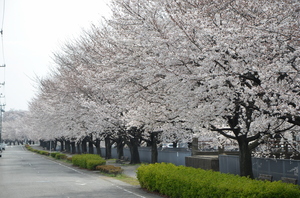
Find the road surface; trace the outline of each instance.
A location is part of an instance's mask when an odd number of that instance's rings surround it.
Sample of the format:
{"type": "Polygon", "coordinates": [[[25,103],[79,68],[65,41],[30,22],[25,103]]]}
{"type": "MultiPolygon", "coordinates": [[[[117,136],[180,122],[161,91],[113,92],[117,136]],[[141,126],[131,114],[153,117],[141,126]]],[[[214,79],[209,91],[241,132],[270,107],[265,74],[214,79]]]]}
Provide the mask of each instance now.
{"type": "Polygon", "coordinates": [[[65,163],[62,163],[56,160],[52,160],[44,156],[28,151],[22,146],[7,146],[0,159],[0,197],[3,198],[77,198],[81,197],[88,198],[96,197],[99,198],[103,197],[108,198],[157,198],[161,196],[144,192],[139,186],[132,186],[110,177],[102,176],[99,174],[92,171],[85,170],[74,167],[65,163]]]}

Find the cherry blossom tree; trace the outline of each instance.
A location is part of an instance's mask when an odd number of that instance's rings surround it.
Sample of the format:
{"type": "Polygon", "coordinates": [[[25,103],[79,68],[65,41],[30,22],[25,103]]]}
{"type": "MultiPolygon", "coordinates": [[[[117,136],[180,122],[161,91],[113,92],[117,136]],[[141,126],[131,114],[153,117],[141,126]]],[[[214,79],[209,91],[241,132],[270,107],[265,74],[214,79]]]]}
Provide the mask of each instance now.
{"type": "Polygon", "coordinates": [[[120,1],[116,0],[114,13],[116,18],[111,23],[114,28],[119,30],[124,41],[121,45],[126,53],[121,58],[133,67],[124,80],[132,85],[132,89],[136,90],[135,98],[144,98],[148,101],[154,101],[164,106],[191,129],[200,130],[200,126],[204,126],[238,142],[240,150],[241,175],[252,177],[251,151],[260,144],[264,142],[266,138],[295,128],[299,112],[298,98],[299,86],[299,2],[295,1],[223,1],[204,1],[183,0],[151,1],[135,0],[120,1]]]}
{"type": "Polygon", "coordinates": [[[27,111],[15,110],[12,110],[4,112],[2,126],[2,139],[6,141],[6,142],[15,143],[15,142],[22,143],[27,141],[30,139],[35,140],[37,139],[26,130],[27,123],[25,121],[28,114],[28,112],[27,111]]]}
{"type": "Polygon", "coordinates": [[[56,67],[51,77],[40,81],[40,92],[32,104],[32,110],[44,137],[51,138],[67,137],[78,141],[102,137],[110,141],[114,139],[122,145],[122,141],[117,140],[120,136],[133,148],[140,139],[152,138],[160,132],[157,140],[176,142],[180,139],[190,141],[194,133],[216,132],[237,142],[239,146],[241,175],[253,177],[251,155],[255,148],[277,134],[282,135],[288,141],[293,139],[288,130],[299,131],[299,119],[299,22],[300,4],[294,0],[235,0],[231,1],[221,0],[112,0],[111,6],[113,15],[103,25],[93,26],[78,39],[65,45],[54,57],[56,67]],[[136,143],[130,145],[131,140],[136,143]]]}

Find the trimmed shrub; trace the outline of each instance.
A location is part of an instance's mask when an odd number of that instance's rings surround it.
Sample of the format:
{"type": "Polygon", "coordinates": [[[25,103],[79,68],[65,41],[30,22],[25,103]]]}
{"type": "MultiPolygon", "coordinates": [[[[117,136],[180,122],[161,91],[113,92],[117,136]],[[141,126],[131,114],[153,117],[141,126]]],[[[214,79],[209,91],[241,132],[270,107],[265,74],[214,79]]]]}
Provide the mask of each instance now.
{"type": "Polygon", "coordinates": [[[59,153],[55,155],[55,158],[58,159],[67,159],[67,155],[59,153]]]}
{"type": "Polygon", "coordinates": [[[49,156],[49,152],[45,151],[38,150],[40,151],[38,151],[39,154],[49,156]]]}
{"type": "Polygon", "coordinates": [[[72,157],[72,161],[73,165],[74,165],[78,166],[82,168],[95,169],[93,168],[97,165],[102,165],[106,164],[106,161],[98,155],[94,154],[84,154],[80,155],[75,155],[72,157]]]}
{"type": "Polygon", "coordinates": [[[100,170],[99,171],[104,173],[118,175],[116,174],[121,174],[123,171],[124,170],[120,167],[118,167],[111,165],[99,165],[101,166],[96,166],[96,170],[100,170]]]}
{"type": "Polygon", "coordinates": [[[261,181],[230,174],[223,174],[219,172],[210,171],[182,166],[176,166],[171,164],[162,163],[158,164],[142,165],[137,170],[137,177],[142,188],[145,188],[150,191],[155,191],[167,196],[172,197],[190,198],[191,197],[231,197],[235,198],[242,197],[256,197],[267,198],[271,197],[286,198],[300,197],[300,187],[297,185],[282,183],[281,181],[269,182],[261,181]]]}
{"type": "Polygon", "coordinates": [[[27,144],[24,146],[30,151],[34,152],[39,153],[40,150],[33,149],[32,147],[27,144]]]}
{"type": "Polygon", "coordinates": [[[78,166],[84,168],[86,167],[85,160],[82,156],[83,155],[81,155],[77,154],[79,155],[75,155],[72,157],[72,161],[73,165],[78,166]]]}
{"type": "Polygon", "coordinates": [[[56,158],[56,155],[61,153],[55,152],[51,153],[50,152],[50,156],[54,158],[56,158]]]}
{"type": "Polygon", "coordinates": [[[99,159],[97,160],[87,160],[87,163],[86,161],[87,167],[86,168],[90,170],[95,170],[95,167],[99,165],[101,165],[107,163],[102,161],[104,160],[99,159]]]}
{"type": "Polygon", "coordinates": [[[66,159],[68,162],[72,162],[72,157],[67,157],[67,159],[66,159]]]}

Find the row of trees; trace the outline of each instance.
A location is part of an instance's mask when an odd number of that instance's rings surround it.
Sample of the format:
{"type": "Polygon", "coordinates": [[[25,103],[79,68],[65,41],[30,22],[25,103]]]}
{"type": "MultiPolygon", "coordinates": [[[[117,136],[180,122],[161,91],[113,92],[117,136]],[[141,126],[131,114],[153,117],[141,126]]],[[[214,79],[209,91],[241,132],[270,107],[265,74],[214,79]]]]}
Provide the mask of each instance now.
{"type": "MultiPolygon", "coordinates": [[[[195,132],[204,136],[214,136],[218,134],[237,141],[240,151],[241,175],[253,177],[251,156],[257,147],[267,142],[269,138],[279,135],[294,147],[300,123],[299,109],[300,73],[300,29],[299,25],[300,3],[294,0],[229,0],[112,0],[111,6],[112,16],[98,25],[92,25],[90,29],[84,31],[80,38],[67,42],[53,57],[55,66],[47,78],[39,79],[39,90],[36,96],[30,103],[27,123],[30,132],[42,139],[59,139],[79,142],[87,139],[97,145],[98,141],[104,140],[107,147],[114,141],[121,148],[127,143],[133,155],[142,141],[152,145],[154,155],[157,141],[170,142],[184,141],[189,142],[195,132]]],[[[133,163],[140,161],[133,158],[133,163]]]]}
{"type": "Polygon", "coordinates": [[[26,124],[24,124],[24,118],[25,120],[26,116],[28,113],[27,111],[15,110],[16,111],[13,110],[5,112],[2,121],[2,125],[1,136],[2,140],[1,141],[6,143],[9,144],[23,144],[23,143],[28,141],[29,139],[28,140],[27,130],[23,130],[26,128],[26,124]]]}

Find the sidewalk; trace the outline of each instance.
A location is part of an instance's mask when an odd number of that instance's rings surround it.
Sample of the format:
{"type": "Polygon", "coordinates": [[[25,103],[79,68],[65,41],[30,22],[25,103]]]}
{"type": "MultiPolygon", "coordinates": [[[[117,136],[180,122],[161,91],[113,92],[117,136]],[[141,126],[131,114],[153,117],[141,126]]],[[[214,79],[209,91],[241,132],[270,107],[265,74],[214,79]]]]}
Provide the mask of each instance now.
{"type": "MultiPolygon", "coordinates": [[[[128,163],[123,164],[117,163],[116,163],[114,159],[113,161],[111,158],[111,160],[107,160],[107,165],[113,165],[119,167],[121,167],[123,170],[123,174],[133,178],[137,178],[136,173],[137,168],[141,165],[131,165],[128,163]]],[[[44,148],[38,145],[29,145],[34,149],[38,150],[42,150],[46,151],[47,150],[43,149],[44,148]]],[[[75,154],[66,153],[62,153],[65,154],[69,157],[71,157],[75,154]]],[[[54,152],[60,152],[58,151],[51,151],[54,152]]]]}

